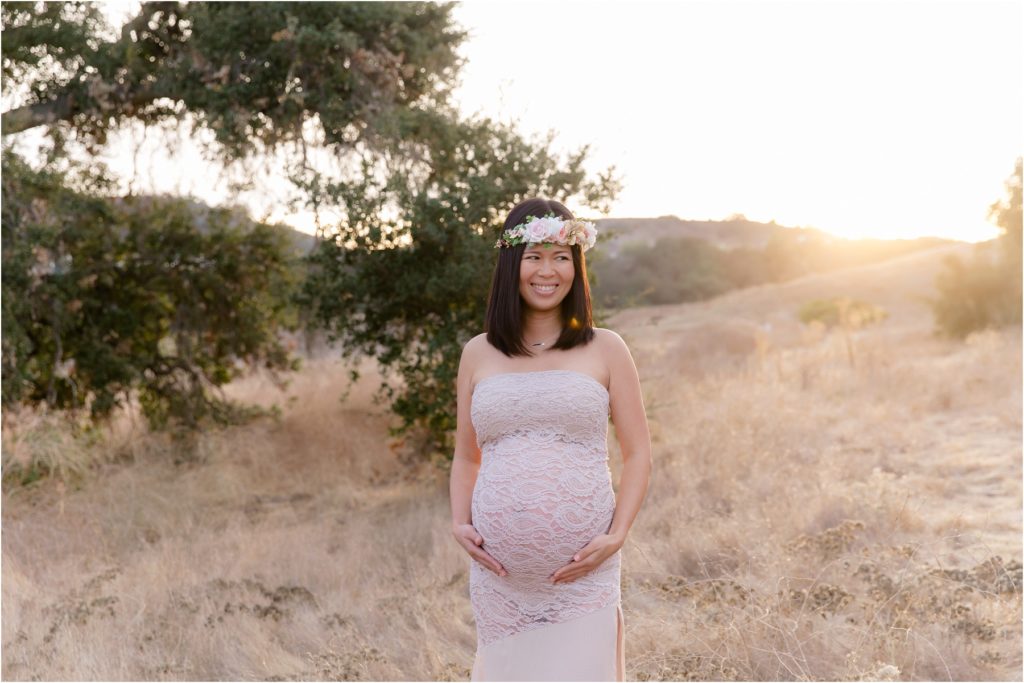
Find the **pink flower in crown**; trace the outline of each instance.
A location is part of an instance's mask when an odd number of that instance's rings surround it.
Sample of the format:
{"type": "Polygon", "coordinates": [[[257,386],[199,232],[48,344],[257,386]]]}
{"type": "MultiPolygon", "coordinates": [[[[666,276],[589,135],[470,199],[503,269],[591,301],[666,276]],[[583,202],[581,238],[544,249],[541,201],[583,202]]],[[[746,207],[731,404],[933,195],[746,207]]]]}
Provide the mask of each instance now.
{"type": "Polygon", "coordinates": [[[504,233],[501,239],[496,242],[495,247],[508,246],[515,244],[556,242],[560,244],[575,245],[580,245],[583,251],[595,246],[597,234],[596,226],[590,222],[577,219],[564,220],[553,216],[537,217],[530,216],[527,222],[518,225],[504,233]]]}
{"type": "Polygon", "coordinates": [[[528,242],[542,242],[546,238],[548,231],[544,219],[534,218],[526,227],[526,237],[528,242]]]}

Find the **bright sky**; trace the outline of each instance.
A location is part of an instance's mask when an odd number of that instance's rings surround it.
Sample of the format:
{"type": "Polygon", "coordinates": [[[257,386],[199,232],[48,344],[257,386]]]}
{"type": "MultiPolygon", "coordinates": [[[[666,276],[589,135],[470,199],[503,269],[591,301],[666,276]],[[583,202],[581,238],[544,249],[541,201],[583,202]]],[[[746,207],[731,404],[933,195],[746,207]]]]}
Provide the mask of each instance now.
{"type": "Polygon", "coordinates": [[[456,12],[457,20],[471,31],[460,97],[464,109],[519,120],[526,131],[556,130],[565,149],[592,144],[593,169],[615,164],[626,184],[612,217],[673,215],[691,219],[720,218],[739,212],[751,219],[817,227],[845,236],[895,237],[937,235],[975,241],[997,233],[986,221],[987,207],[1003,193],[1003,185],[1024,145],[1024,3],[867,1],[557,2],[465,2],[456,12]]]}
{"type": "MultiPolygon", "coordinates": [[[[996,235],[985,215],[1024,150],[1024,4],[1014,0],[942,2],[812,0],[801,2],[716,0],[663,2],[473,1],[458,6],[454,18],[471,33],[461,52],[467,59],[456,98],[464,112],[517,121],[526,134],[557,130],[556,148],[565,151],[591,144],[591,170],[615,165],[625,186],[609,217],[677,216],[689,219],[721,219],[735,213],[792,226],[813,226],[847,237],[907,237],[933,235],[976,241],[996,235]]],[[[160,142],[135,135],[114,146],[107,161],[124,175],[134,175],[135,191],[182,191],[214,204],[223,201],[224,189],[201,170],[204,164],[187,139],[176,143],[179,157],[168,163],[160,142]]],[[[290,213],[265,189],[245,198],[255,213],[313,231],[311,215],[290,213]]],[[[136,2],[109,3],[111,17],[120,19],[136,2]]]]}

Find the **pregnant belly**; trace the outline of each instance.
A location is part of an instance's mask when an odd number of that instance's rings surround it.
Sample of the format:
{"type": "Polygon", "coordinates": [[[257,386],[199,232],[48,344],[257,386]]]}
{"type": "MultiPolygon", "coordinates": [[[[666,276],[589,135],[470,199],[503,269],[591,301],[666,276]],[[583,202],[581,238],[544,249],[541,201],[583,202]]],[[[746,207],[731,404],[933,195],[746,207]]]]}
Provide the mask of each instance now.
{"type": "Polygon", "coordinates": [[[597,536],[608,532],[612,520],[615,503],[606,469],[603,478],[598,471],[586,476],[570,476],[557,479],[535,473],[532,477],[498,481],[481,473],[474,490],[471,504],[473,524],[484,540],[482,548],[503,564],[511,579],[543,580],[571,561],[573,555],[597,536]]]}

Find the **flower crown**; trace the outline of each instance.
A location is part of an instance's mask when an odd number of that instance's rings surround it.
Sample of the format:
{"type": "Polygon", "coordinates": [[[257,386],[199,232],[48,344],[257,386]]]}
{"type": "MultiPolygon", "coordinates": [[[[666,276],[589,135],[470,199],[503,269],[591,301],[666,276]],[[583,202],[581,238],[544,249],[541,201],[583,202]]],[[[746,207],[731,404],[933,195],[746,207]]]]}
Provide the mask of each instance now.
{"type": "Polygon", "coordinates": [[[495,248],[515,246],[522,243],[553,243],[565,245],[579,244],[583,252],[595,245],[597,230],[593,223],[576,219],[562,219],[550,213],[542,217],[527,216],[523,222],[504,231],[495,244],[495,248]]]}

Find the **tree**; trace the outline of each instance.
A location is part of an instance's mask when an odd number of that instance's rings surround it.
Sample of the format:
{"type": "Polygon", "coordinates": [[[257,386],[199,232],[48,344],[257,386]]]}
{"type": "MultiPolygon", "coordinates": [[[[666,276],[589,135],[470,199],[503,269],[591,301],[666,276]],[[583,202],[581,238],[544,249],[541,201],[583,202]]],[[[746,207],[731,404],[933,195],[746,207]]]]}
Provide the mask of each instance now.
{"type": "Polygon", "coordinates": [[[1022,169],[1022,158],[1018,157],[1013,174],[1005,181],[1005,195],[990,206],[989,217],[1003,232],[998,239],[1001,267],[1006,273],[1009,279],[1007,293],[1011,308],[1011,313],[1015,313],[1015,317],[1010,317],[1012,322],[1021,322],[1021,307],[1022,285],[1021,276],[1022,254],[1022,202],[1022,187],[1024,180],[1022,169]]]}
{"type": "MultiPolygon", "coordinates": [[[[380,390],[403,421],[392,433],[405,433],[417,427],[427,446],[449,457],[455,423],[455,381],[462,344],[483,329],[487,291],[495,260],[494,246],[509,208],[526,197],[542,194],[574,205],[605,207],[620,187],[611,169],[591,180],[582,168],[588,152],[585,147],[562,161],[551,151],[552,137],[536,142],[525,141],[512,126],[481,119],[452,123],[448,116],[424,114],[410,144],[421,145],[424,162],[391,169],[379,182],[367,171],[354,183],[314,183],[319,203],[345,208],[346,219],[330,230],[311,258],[313,269],[305,282],[303,302],[332,339],[341,340],[346,357],[374,356],[387,371],[397,371],[398,389],[386,376],[380,390]]],[[[413,157],[411,149],[401,157],[413,157]]]]}
{"type": "MultiPolygon", "coordinates": [[[[598,207],[612,197],[619,186],[610,169],[591,179],[583,169],[586,147],[558,160],[550,149],[554,137],[528,142],[513,127],[486,120],[462,121],[446,103],[460,61],[455,50],[466,35],[451,23],[452,3],[146,2],[114,39],[106,39],[102,19],[93,3],[5,3],[2,8],[4,89],[20,86],[24,102],[2,115],[5,136],[44,125],[54,143],[50,160],[69,158],[64,147],[76,139],[89,151],[99,151],[109,134],[127,122],[183,121],[214,132],[213,156],[229,164],[283,149],[291,155],[291,180],[312,209],[335,208],[344,220],[323,230],[324,242],[310,262],[312,279],[296,302],[316,312],[314,318],[345,343],[344,355],[371,354],[387,368],[397,367],[407,387],[392,405],[408,426],[421,423],[441,443],[453,425],[453,362],[467,333],[480,330],[487,274],[500,218],[518,199],[537,193],[598,207]],[[355,165],[353,169],[331,175],[317,166],[312,147],[355,165]]],[[[136,314],[151,316],[137,323],[159,327],[161,318],[147,309],[136,314]]],[[[81,198],[101,185],[84,173],[81,198]]],[[[269,280],[250,283],[257,291],[270,286],[269,280]]],[[[201,336],[194,343],[219,343],[201,336]]],[[[69,173],[63,183],[79,182],[69,173]]]]}
{"type": "Polygon", "coordinates": [[[58,409],[88,406],[93,417],[105,416],[135,389],[153,425],[177,421],[194,428],[205,415],[225,420],[240,412],[210,393],[237,374],[238,364],[279,369],[293,366],[277,343],[276,330],[296,316],[281,309],[295,277],[280,229],[248,221],[228,210],[208,211],[171,198],[114,200],[112,180],[93,163],[76,161],[66,147],[79,141],[88,153],[100,152],[109,134],[129,122],[182,122],[214,132],[210,154],[228,164],[286,147],[304,169],[309,127],[319,129],[319,146],[336,151],[375,149],[390,136],[402,136],[406,112],[445,101],[459,61],[454,50],[465,35],[451,23],[451,3],[147,3],[114,35],[95,2],[8,2],[0,6],[3,29],[2,58],[4,97],[21,102],[2,114],[4,142],[41,125],[54,143],[43,169],[31,169],[6,144],[3,159],[4,404],[42,401],[58,409]]]}
{"type": "Polygon", "coordinates": [[[966,263],[951,254],[944,259],[944,266],[935,279],[938,296],[930,300],[938,332],[945,336],[961,338],[976,330],[1011,324],[1020,324],[1022,320],[1022,243],[1021,238],[1022,208],[1022,158],[1017,158],[1013,174],[1005,181],[1005,196],[990,205],[989,218],[1003,231],[996,240],[976,245],[972,260],[966,263]]]}
{"type": "Polygon", "coordinates": [[[8,150],[4,154],[2,225],[3,249],[3,403],[6,409],[19,403],[44,403],[54,409],[87,410],[93,420],[103,419],[137,392],[145,416],[156,427],[181,426],[194,431],[206,417],[222,424],[260,413],[226,399],[216,391],[248,367],[260,365],[274,373],[297,368],[276,332],[294,323],[286,310],[295,279],[285,234],[272,226],[254,223],[235,211],[204,208],[176,198],[127,198],[114,201],[69,190],[60,174],[31,169],[8,150]]]}
{"type": "Polygon", "coordinates": [[[451,22],[452,3],[290,2],[143,2],[139,14],[122,26],[115,41],[103,40],[104,24],[96,2],[6,2],[2,5],[5,94],[13,83],[25,92],[25,103],[1,115],[5,137],[44,124],[57,141],[72,133],[94,149],[105,141],[107,132],[132,119],[151,124],[192,114],[195,125],[213,130],[223,158],[236,159],[292,141],[302,141],[303,124],[315,117],[328,146],[347,147],[401,133],[403,110],[443,101],[450,90],[458,60],[455,50],[465,36],[451,22]]]}

